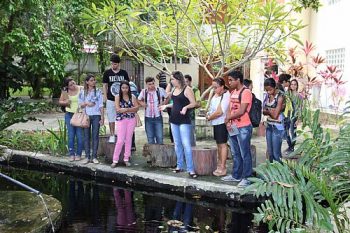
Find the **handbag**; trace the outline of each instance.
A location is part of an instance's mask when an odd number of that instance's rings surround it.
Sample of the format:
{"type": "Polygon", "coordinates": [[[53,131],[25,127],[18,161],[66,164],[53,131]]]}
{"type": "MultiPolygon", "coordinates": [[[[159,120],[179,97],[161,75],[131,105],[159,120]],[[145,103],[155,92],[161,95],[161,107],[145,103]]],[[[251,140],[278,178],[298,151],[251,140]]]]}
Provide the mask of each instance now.
{"type": "Polygon", "coordinates": [[[84,112],[86,111],[79,112],[79,111],[75,113],[74,113],[70,122],[71,125],[77,127],[85,128],[89,128],[90,126],[90,121],[89,116],[84,112]]]}
{"type": "Polygon", "coordinates": [[[136,123],[136,127],[141,127],[142,126],[142,122],[138,113],[135,113],[136,123]]]}

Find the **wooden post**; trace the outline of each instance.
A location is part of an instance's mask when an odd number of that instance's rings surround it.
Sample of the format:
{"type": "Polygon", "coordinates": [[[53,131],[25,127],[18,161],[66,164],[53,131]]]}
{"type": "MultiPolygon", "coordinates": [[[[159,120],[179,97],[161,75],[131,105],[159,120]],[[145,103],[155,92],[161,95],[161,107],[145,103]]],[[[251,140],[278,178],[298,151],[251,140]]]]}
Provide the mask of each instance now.
{"type": "MultiPolygon", "coordinates": [[[[108,142],[109,136],[100,136],[99,139],[99,145],[98,149],[97,156],[104,156],[105,158],[105,162],[109,164],[111,164],[113,161],[113,156],[115,147],[115,143],[110,143],[108,142]]],[[[125,146],[123,146],[119,159],[119,162],[123,162],[124,156],[124,152],[125,146]]]]}
{"type": "Polygon", "coordinates": [[[152,166],[167,168],[168,167],[175,167],[176,165],[176,156],[174,146],[173,144],[145,144],[143,148],[143,156],[147,157],[148,160],[150,160],[152,166]]]}
{"type": "Polygon", "coordinates": [[[212,175],[212,173],[216,170],[217,166],[217,148],[215,147],[210,147],[212,148],[206,147],[193,147],[192,150],[193,157],[193,161],[195,169],[196,174],[201,175],[212,175]]]}

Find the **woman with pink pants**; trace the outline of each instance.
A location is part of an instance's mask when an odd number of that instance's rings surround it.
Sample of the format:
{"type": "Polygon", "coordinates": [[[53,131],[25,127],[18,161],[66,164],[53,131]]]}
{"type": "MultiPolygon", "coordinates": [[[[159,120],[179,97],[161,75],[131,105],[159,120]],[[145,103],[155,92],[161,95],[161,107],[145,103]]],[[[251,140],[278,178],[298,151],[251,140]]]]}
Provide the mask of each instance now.
{"type": "Polygon", "coordinates": [[[116,118],[117,136],[117,140],[114,152],[113,158],[113,162],[111,165],[112,168],[115,168],[117,166],[122,148],[125,142],[125,147],[124,160],[126,167],[131,165],[129,161],[131,154],[132,135],[136,126],[136,120],[135,115],[139,108],[138,101],[137,103],[136,97],[131,94],[130,86],[128,81],[121,81],[120,86],[119,94],[115,98],[116,112],[117,110],[116,118]]]}

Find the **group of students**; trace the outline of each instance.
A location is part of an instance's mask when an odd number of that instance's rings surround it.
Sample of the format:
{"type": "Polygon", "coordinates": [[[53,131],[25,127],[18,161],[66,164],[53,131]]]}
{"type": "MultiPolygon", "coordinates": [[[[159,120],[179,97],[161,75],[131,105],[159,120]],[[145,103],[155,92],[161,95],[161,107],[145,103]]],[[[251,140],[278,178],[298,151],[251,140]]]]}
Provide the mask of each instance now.
{"type": "MultiPolygon", "coordinates": [[[[111,135],[108,142],[115,143],[115,133],[118,133],[111,167],[117,167],[122,147],[125,146],[124,161],[126,165],[130,166],[131,147],[136,123],[136,114],[140,107],[145,107],[145,128],[148,144],[163,144],[163,124],[162,111],[168,111],[172,138],[175,146],[175,151],[177,158],[177,165],[173,172],[177,173],[187,171],[190,177],[196,178],[192,156],[192,151],[191,147],[195,145],[195,117],[193,109],[200,107],[200,97],[196,89],[191,87],[191,77],[178,71],[171,72],[170,83],[166,83],[166,75],[163,71],[157,76],[162,86],[157,87],[154,77],[146,77],[146,88],[142,90],[138,96],[132,95],[129,77],[125,70],[120,69],[120,57],[114,53],[111,57],[111,68],[103,74],[103,92],[96,87],[96,78],[92,75],[88,75],[85,80],[83,88],[77,86],[73,79],[69,78],[65,80],[65,87],[59,102],[66,110],[65,119],[68,130],[68,147],[71,161],[80,160],[84,144],[86,158],[85,163],[99,163],[97,156],[99,129],[104,123],[104,102],[106,102],[106,109],[111,135]],[[90,118],[90,127],[85,129],[72,126],[69,121],[78,109],[83,109],[90,118]],[[75,148],[75,137],[77,142],[77,147],[75,148]]],[[[216,176],[223,176],[222,181],[230,181],[239,182],[238,186],[245,186],[249,185],[248,177],[252,176],[252,159],[250,147],[253,128],[249,113],[251,109],[254,98],[250,88],[251,82],[244,80],[242,72],[234,71],[228,74],[228,83],[232,92],[230,93],[223,78],[217,78],[213,80],[212,85],[213,92],[209,99],[209,106],[206,118],[213,125],[214,135],[218,150],[218,168],[212,173],[216,176]],[[230,142],[234,160],[232,174],[227,175],[226,162],[228,151],[227,142],[230,142]]],[[[294,150],[296,121],[294,99],[287,96],[298,96],[298,84],[296,80],[290,81],[290,77],[281,75],[279,84],[272,78],[265,79],[264,86],[266,93],[263,102],[263,113],[266,117],[266,132],[267,150],[270,161],[280,161],[282,141],[290,131],[287,138],[290,151],[294,150]],[[286,91],[281,86],[290,84],[290,90],[286,91]],[[292,99],[291,105],[289,109],[286,99],[292,99]]]]}
{"type": "Polygon", "coordinates": [[[103,92],[96,87],[96,78],[92,75],[88,75],[84,82],[84,87],[78,86],[72,78],[66,78],[63,90],[59,102],[61,106],[65,107],[65,120],[68,131],[68,146],[70,161],[80,161],[84,146],[86,156],[84,163],[99,163],[97,156],[97,151],[99,144],[99,134],[100,126],[104,124],[104,101],[106,104],[106,114],[108,119],[111,135],[108,142],[115,143],[115,132],[117,135],[117,139],[113,156],[113,162],[110,166],[114,168],[118,165],[119,159],[123,146],[125,146],[124,153],[124,162],[126,166],[130,166],[130,161],[132,140],[136,124],[136,114],[140,107],[145,107],[145,126],[148,143],[152,144],[156,143],[163,144],[163,129],[162,110],[170,109],[170,119],[171,129],[178,161],[177,167],[173,172],[180,172],[184,170],[183,154],[186,156],[187,171],[191,177],[197,177],[194,171],[191,148],[195,140],[193,139],[194,131],[191,124],[193,114],[190,110],[199,106],[192,88],[188,85],[191,81],[191,77],[187,76],[186,82],[184,75],[178,71],[172,72],[168,93],[163,88],[155,86],[155,79],[151,77],[146,78],[146,88],[142,90],[138,97],[132,95],[130,82],[127,71],[120,69],[120,57],[114,53],[110,58],[112,68],[104,72],[103,79],[103,92]],[[84,111],[88,116],[90,120],[90,124],[88,128],[83,128],[72,126],[70,122],[75,112],[84,111]]]}

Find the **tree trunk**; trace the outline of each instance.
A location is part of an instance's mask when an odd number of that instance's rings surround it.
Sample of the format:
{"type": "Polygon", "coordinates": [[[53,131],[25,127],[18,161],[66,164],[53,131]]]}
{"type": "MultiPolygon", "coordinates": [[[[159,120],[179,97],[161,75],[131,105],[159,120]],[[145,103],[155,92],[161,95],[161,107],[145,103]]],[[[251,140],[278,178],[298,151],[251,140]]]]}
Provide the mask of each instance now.
{"type": "Polygon", "coordinates": [[[217,166],[217,148],[215,147],[210,148],[208,147],[193,147],[192,150],[193,157],[193,161],[195,169],[196,174],[201,175],[212,175],[212,173],[216,170],[217,166]]]}
{"type": "MultiPolygon", "coordinates": [[[[9,63],[8,59],[10,54],[10,42],[8,41],[6,41],[3,46],[3,48],[1,62],[6,66],[0,69],[0,77],[2,81],[1,80],[0,89],[0,100],[3,99],[8,99],[9,97],[9,91],[8,76],[6,67],[9,63]]],[[[10,15],[9,19],[5,33],[5,35],[11,32],[12,32],[16,15],[15,13],[14,13],[10,15]]]]}
{"type": "MultiPolygon", "coordinates": [[[[110,143],[108,142],[109,138],[109,136],[100,136],[99,139],[99,145],[97,153],[97,156],[104,156],[105,158],[105,162],[109,164],[111,164],[113,161],[113,156],[115,147],[115,143],[110,143]]],[[[118,163],[123,163],[124,155],[124,151],[125,147],[123,146],[119,159],[118,163]]]]}
{"type": "Polygon", "coordinates": [[[143,156],[147,157],[149,162],[150,161],[152,166],[167,168],[168,167],[175,167],[176,165],[176,161],[177,161],[175,152],[174,145],[166,144],[145,144],[143,148],[143,156]]]}
{"type": "Polygon", "coordinates": [[[42,89],[41,84],[42,86],[41,78],[36,75],[33,76],[35,77],[33,77],[31,82],[32,92],[33,90],[31,98],[34,99],[38,99],[42,98],[42,89]]]}

